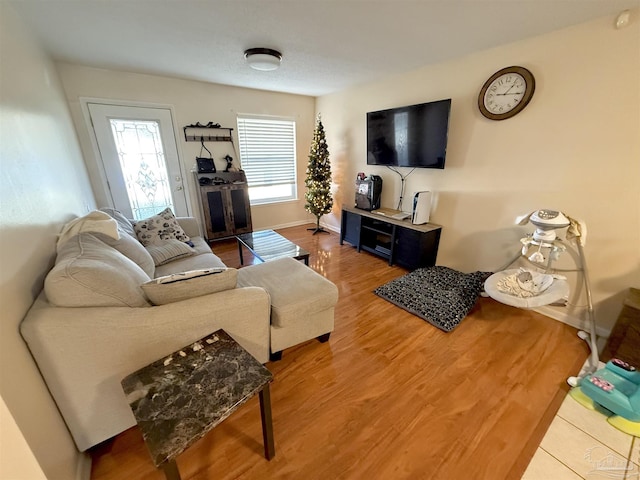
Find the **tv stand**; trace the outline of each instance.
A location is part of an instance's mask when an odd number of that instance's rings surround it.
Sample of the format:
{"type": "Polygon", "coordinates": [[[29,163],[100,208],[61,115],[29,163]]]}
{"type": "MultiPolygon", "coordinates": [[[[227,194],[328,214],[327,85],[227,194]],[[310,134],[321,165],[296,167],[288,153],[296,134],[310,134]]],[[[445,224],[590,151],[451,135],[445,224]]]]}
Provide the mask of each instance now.
{"type": "Polygon", "coordinates": [[[383,209],[368,211],[350,207],[343,207],[342,211],[340,241],[341,246],[346,241],[356,247],[358,252],[363,250],[387,260],[390,265],[397,264],[410,270],[435,265],[442,226],[430,223],[419,225],[414,225],[408,220],[399,220],[392,217],[400,211],[389,209],[383,209]]]}

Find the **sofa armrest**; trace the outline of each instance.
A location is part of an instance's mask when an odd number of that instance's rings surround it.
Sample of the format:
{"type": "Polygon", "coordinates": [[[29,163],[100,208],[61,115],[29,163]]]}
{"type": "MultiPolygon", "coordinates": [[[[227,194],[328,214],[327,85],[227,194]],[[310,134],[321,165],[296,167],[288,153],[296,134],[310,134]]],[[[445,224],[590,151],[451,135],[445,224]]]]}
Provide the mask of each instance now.
{"type": "Polygon", "coordinates": [[[182,228],[189,237],[196,237],[201,236],[200,229],[198,222],[194,217],[176,217],[176,219],[182,228]]]}
{"type": "Polygon", "coordinates": [[[134,425],[135,421],[120,385],[121,380],[131,373],[221,328],[225,330],[241,345],[263,364],[269,359],[270,298],[266,291],[259,287],[232,289],[161,306],[135,308],[123,307],[65,308],[51,306],[41,294],[21,325],[21,332],[73,436],[77,446],[82,451],[134,425]]]}

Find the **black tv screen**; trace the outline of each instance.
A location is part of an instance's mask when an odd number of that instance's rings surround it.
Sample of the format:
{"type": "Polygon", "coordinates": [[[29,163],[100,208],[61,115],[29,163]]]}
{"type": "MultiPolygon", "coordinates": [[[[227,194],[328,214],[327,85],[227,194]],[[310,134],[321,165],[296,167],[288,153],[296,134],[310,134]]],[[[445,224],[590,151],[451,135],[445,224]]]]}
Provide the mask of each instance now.
{"type": "Polygon", "coordinates": [[[367,164],[406,167],[434,168],[443,169],[445,165],[449,117],[451,105],[451,98],[438,101],[395,108],[367,113],[367,164]]]}

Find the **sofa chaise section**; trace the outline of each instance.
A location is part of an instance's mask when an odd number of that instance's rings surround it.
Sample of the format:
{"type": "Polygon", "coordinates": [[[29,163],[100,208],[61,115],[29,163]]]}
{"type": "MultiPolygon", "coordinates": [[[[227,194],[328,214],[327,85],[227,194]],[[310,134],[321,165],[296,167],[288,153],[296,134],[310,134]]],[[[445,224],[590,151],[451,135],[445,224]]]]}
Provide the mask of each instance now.
{"type": "Polygon", "coordinates": [[[83,451],[137,424],[120,385],[122,378],[142,367],[187,345],[220,328],[226,331],[258,360],[265,364],[269,358],[269,296],[263,289],[254,287],[233,289],[165,305],[146,308],[114,307],[93,307],[79,308],[51,307],[42,293],[21,325],[21,331],[72,434],[79,450],[83,451]]]}

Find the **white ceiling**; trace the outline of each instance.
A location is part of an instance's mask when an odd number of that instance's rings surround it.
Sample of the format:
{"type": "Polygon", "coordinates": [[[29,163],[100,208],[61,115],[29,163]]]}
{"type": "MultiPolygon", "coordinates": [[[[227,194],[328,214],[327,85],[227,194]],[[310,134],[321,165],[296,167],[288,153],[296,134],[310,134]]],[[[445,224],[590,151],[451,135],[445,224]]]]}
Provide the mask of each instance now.
{"type": "Polygon", "coordinates": [[[382,0],[4,0],[12,4],[55,59],[90,66],[170,76],[245,87],[317,96],[383,77],[605,16],[609,17],[613,29],[616,16],[623,10],[640,6],[640,0],[382,0]],[[244,63],[243,51],[253,47],[269,47],[283,52],[282,66],[274,72],[255,72],[244,63]]]}

